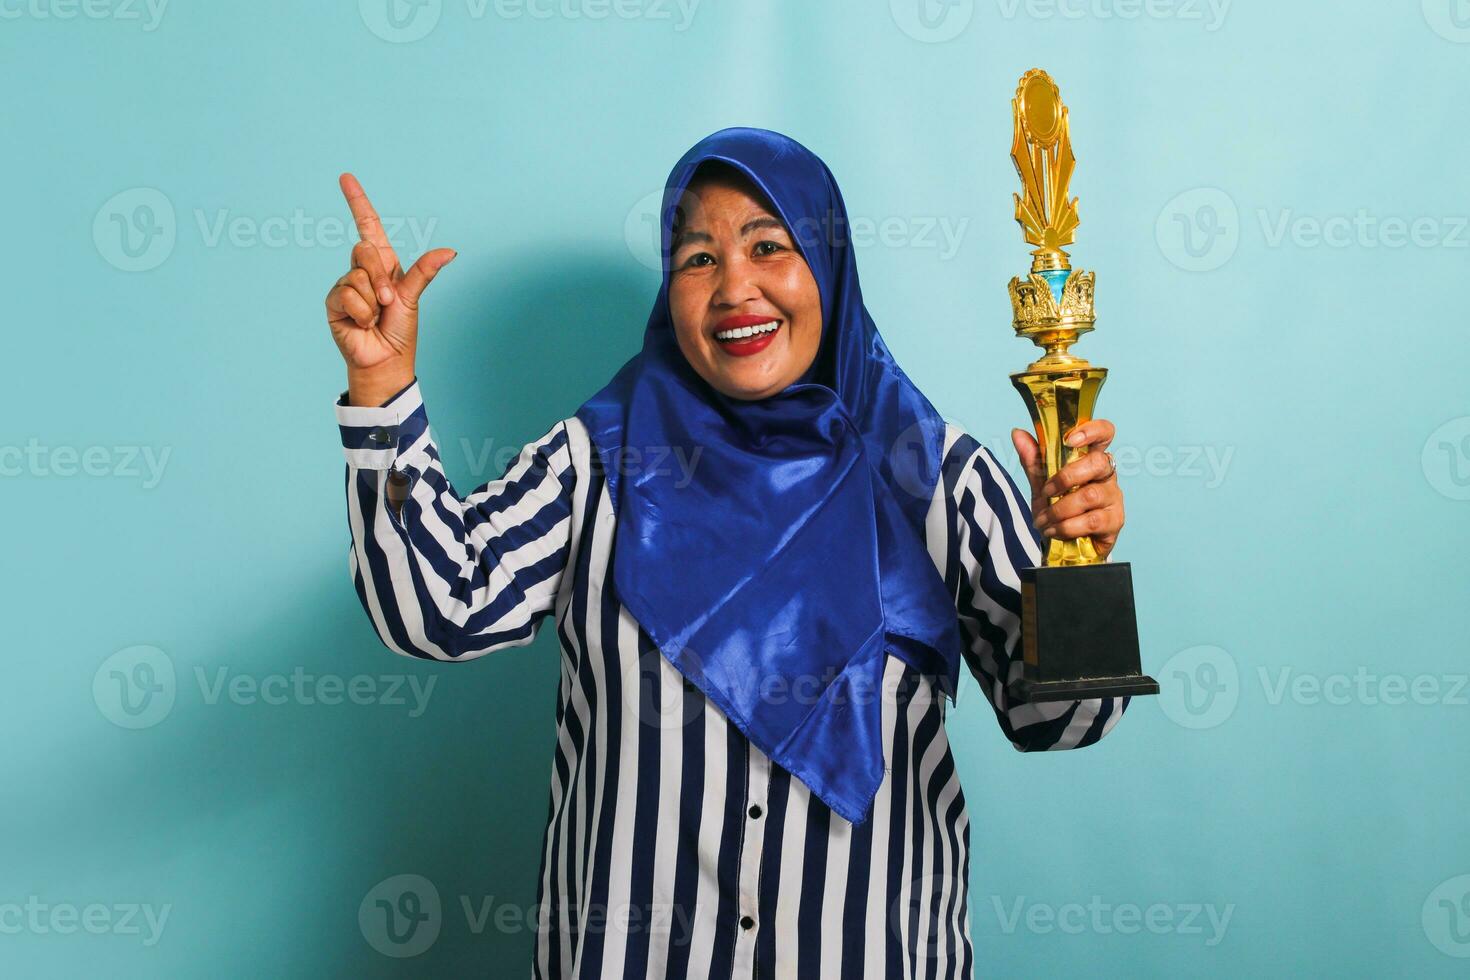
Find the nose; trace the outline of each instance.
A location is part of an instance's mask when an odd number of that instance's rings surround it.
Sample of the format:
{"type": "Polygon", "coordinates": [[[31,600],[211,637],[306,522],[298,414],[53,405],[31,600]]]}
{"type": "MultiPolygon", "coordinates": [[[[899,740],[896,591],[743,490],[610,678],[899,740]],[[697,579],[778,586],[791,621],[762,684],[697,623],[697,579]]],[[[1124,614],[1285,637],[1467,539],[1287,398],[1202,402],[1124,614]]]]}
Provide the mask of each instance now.
{"type": "Polygon", "coordinates": [[[720,264],[715,290],[711,297],[711,302],[714,306],[735,308],[748,301],[759,298],[761,294],[756,279],[756,270],[754,264],[741,255],[720,264]]]}

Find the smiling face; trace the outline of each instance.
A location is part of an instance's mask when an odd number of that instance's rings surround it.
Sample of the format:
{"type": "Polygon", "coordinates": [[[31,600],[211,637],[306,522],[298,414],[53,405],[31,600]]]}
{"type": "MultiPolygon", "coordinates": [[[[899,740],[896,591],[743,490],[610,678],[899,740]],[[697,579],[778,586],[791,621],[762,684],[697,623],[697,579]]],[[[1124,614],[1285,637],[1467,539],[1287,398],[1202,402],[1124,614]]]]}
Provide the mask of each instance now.
{"type": "Polygon", "coordinates": [[[784,225],[744,176],[728,169],[702,169],[688,187],[682,203],[682,220],[676,220],[669,286],[670,310],[680,350],[698,374],[720,393],[746,401],[774,395],[798,380],[812,363],[819,349],[822,327],[821,297],[815,279],[784,225]]]}

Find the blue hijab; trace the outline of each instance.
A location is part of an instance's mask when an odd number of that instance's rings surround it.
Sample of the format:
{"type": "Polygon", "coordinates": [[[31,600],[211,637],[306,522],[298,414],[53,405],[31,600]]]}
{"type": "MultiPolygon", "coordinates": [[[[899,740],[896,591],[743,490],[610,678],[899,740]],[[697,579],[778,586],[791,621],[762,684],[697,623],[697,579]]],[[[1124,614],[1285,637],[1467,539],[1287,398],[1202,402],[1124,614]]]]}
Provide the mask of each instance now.
{"type": "Polygon", "coordinates": [[[890,652],[935,679],[942,694],[953,699],[959,675],[960,642],[955,604],[924,545],[924,522],[940,471],[944,421],[894,361],[863,304],[843,199],[830,170],[816,155],[789,137],[762,129],[731,128],[707,136],[680,158],[667,180],[661,213],[664,278],[647,323],[641,351],[577,411],[603,464],[616,517],[613,564],[615,594],[675,667],[763,752],[800,780],[832,810],[855,824],[866,820],[883,775],[882,676],[890,652]],[[795,240],[820,289],[823,321],[819,353],[802,379],[769,398],[748,401],[726,397],[698,376],[677,347],[668,301],[671,234],[675,208],[698,166],[716,160],[737,168],[764,194],[795,240]],[[631,465],[656,453],[693,462],[692,468],[631,465]]]}

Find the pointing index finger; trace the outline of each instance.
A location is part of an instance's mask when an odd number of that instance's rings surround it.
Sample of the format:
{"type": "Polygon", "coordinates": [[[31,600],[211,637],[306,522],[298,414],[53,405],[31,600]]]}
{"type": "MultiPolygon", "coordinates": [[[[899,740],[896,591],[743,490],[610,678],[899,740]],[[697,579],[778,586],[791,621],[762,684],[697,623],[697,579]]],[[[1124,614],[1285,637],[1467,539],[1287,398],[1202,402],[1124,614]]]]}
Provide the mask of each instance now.
{"type": "Polygon", "coordinates": [[[361,239],[391,252],[391,246],[383,229],[380,219],[357,178],[352,173],[343,173],[339,178],[339,184],[351,211],[361,239]]]}

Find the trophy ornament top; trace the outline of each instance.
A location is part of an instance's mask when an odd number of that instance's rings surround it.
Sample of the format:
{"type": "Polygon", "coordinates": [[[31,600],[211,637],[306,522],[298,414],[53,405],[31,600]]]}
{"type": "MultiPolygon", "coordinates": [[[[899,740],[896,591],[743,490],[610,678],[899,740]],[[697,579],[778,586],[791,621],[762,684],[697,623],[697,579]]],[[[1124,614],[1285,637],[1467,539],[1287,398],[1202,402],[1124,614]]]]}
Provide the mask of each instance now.
{"type": "Polygon", "coordinates": [[[1094,329],[1094,276],[1091,272],[1073,271],[1065,246],[1072,244],[1079,221],[1077,199],[1067,194],[1075,162],[1070,140],[1068,111],[1050,74],[1036,67],[1021,76],[1012,102],[1014,126],[1011,156],[1024,190],[1014,195],[1015,217],[1027,243],[1035,246],[1029,275],[1012,279],[1009,285],[1016,332],[1044,349],[1045,355],[1030,366],[1029,371],[1056,372],[1088,367],[1087,361],[1068,352],[1079,335],[1094,329]]]}
{"type": "Polygon", "coordinates": [[[1069,134],[1068,113],[1053,79],[1042,69],[1032,69],[1022,76],[1013,100],[1014,134],[1011,155],[1022,183],[1025,195],[1015,194],[1016,219],[1021,225],[1027,242],[1034,245],[1032,272],[1065,270],[1071,267],[1063,247],[1072,243],[1078,222],[1077,199],[1068,197],[1069,182],[1075,165],[1069,134]]]}

